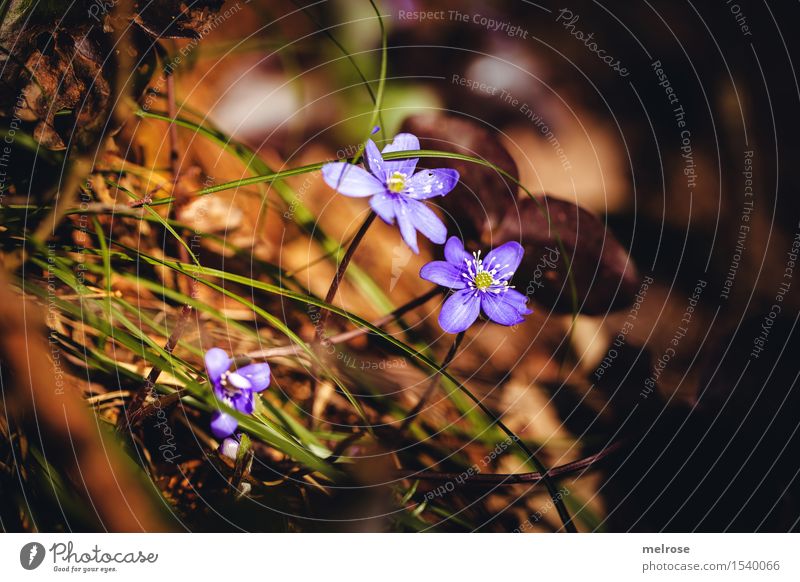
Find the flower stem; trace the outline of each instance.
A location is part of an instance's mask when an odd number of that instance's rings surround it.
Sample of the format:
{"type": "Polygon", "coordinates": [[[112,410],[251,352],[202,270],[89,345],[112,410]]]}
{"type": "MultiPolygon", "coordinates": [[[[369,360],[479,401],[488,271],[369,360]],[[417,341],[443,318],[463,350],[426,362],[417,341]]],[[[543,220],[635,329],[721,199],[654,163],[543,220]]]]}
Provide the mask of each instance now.
{"type": "MultiPolygon", "coordinates": [[[[374,211],[371,211],[364,221],[348,247],[338,267],[325,298],[325,303],[332,303],[336,295],[347,268],[355,252],[370,226],[377,216],[374,211]]],[[[321,338],[330,315],[330,311],[323,310],[319,320],[320,324],[317,329],[317,337],[321,338]]]]}
{"type": "MultiPolygon", "coordinates": [[[[439,383],[440,379],[440,375],[437,371],[433,376],[428,386],[418,402],[401,424],[400,431],[403,432],[409,428],[423,409],[427,401],[439,383]]],[[[463,339],[465,332],[459,332],[456,336],[439,368],[439,372],[444,371],[450,364],[454,358],[459,347],[463,339]]]]}

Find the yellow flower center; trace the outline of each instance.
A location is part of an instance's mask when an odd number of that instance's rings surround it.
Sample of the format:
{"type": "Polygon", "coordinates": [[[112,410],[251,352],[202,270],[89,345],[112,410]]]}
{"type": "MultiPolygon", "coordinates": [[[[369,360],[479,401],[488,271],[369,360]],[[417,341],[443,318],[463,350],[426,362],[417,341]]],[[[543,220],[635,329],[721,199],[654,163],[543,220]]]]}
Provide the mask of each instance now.
{"type": "Polygon", "coordinates": [[[474,283],[476,288],[480,290],[486,289],[490,287],[494,282],[494,278],[489,272],[483,271],[479,271],[474,278],[474,283]]]}
{"type": "Polygon", "coordinates": [[[387,181],[387,186],[389,190],[394,193],[401,193],[405,187],[406,175],[400,172],[396,172],[391,175],[387,181]]]}

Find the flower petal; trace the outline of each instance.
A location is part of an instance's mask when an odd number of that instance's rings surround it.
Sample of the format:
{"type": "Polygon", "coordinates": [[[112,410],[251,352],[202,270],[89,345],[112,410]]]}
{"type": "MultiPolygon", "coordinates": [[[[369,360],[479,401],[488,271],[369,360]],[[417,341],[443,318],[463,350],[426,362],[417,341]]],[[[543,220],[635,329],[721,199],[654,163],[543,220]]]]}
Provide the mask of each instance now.
{"type": "Polygon", "coordinates": [[[399,133],[394,138],[391,144],[387,144],[383,149],[383,153],[402,151],[411,151],[420,149],[420,143],[418,138],[414,135],[410,133],[399,133]]]}
{"type": "MultiPolygon", "coordinates": [[[[385,146],[382,151],[383,153],[419,150],[420,146],[418,138],[412,134],[408,133],[401,133],[396,135],[392,143],[385,146]]],[[[394,161],[384,161],[384,167],[388,175],[394,172],[400,172],[411,178],[417,164],[418,158],[407,159],[394,161]]]]}
{"type": "Polygon", "coordinates": [[[483,267],[487,270],[498,269],[495,277],[509,280],[518,267],[524,254],[524,248],[518,243],[513,241],[504,244],[490,251],[483,260],[483,267]]]}
{"type": "Polygon", "coordinates": [[[464,289],[458,291],[449,297],[443,304],[438,320],[441,327],[448,333],[460,333],[470,327],[478,317],[480,309],[480,301],[475,290],[469,289],[464,289]]]}
{"type": "Polygon", "coordinates": [[[419,253],[416,230],[412,222],[408,205],[408,201],[400,197],[395,197],[393,201],[398,225],[403,239],[415,254],[419,253]]]}
{"type": "Polygon", "coordinates": [[[525,320],[523,316],[533,312],[525,306],[525,298],[519,293],[513,290],[508,290],[497,294],[489,292],[482,295],[481,300],[481,306],[484,312],[489,319],[499,324],[509,326],[520,323],[525,320]],[[523,297],[521,303],[519,297],[523,297]]]}
{"type": "Polygon", "coordinates": [[[213,392],[218,399],[225,401],[227,397],[227,392],[220,381],[214,381],[213,384],[213,392]]]}
{"type": "Polygon", "coordinates": [[[236,410],[244,414],[252,414],[255,408],[255,393],[249,390],[244,390],[232,397],[231,406],[236,410]]]}
{"type": "Polygon", "coordinates": [[[238,421],[232,416],[226,413],[219,411],[215,411],[212,416],[212,419],[210,424],[212,433],[218,438],[222,438],[227,437],[234,433],[238,425],[238,421]]]}
{"type": "Polygon", "coordinates": [[[448,169],[435,169],[431,170],[422,170],[406,181],[404,193],[413,198],[421,200],[437,196],[443,196],[450,192],[458,182],[459,178],[459,174],[456,170],[448,169]]]}
{"type": "Polygon", "coordinates": [[[212,383],[218,383],[221,378],[222,374],[230,368],[232,361],[228,356],[226,352],[220,348],[212,348],[205,353],[205,362],[206,368],[209,378],[212,383]]]}
{"type": "Polygon", "coordinates": [[[236,461],[240,444],[235,438],[228,437],[223,440],[223,442],[219,448],[219,452],[223,455],[228,457],[236,461]]]}
{"type": "Polygon", "coordinates": [[[396,195],[385,193],[373,195],[369,200],[371,208],[388,224],[394,224],[395,220],[395,212],[394,201],[396,195]]]}
{"type": "Polygon", "coordinates": [[[473,256],[464,249],[463,243],[457,236],[453,236],[448,239],[444,249],[445,259],[449,262],[460,267],[465,266],[465,261],[473,259],[473,256]]]}
{"type": "Polygon", "coordinates": [[[251,390],[252,388],[250,381],[236,371],[229,373],[226,378],[226,382],[231,386],[239,390],[251,390]]]}
{"type": "Polygon", "coordinates": [[[374,195],[385,191],[384,183],[364,169],[358,166],[342,162],[326,163],[322,168],[323,179],[329,186],[344,195],[352,197],[365,197],[374,195]]]}
{"type": "Polygon", "coordinates": [[[384,161],[379,150],[373,140],[369,139],[366,144],[364,155],[366,159],[370,172],[380,180],[385,181],[387,177],[387,173],[384,161]]]}
{"type": "Polygon", "coordinates": [[[415,228],[434,243],[441,244],[445,242],[447,235],[447,230],[445,225],[433,211],[423,203],[409,198],[406,203],[410,219],[415,228]]]}
{"type": "Polygon", "coordinates": [[[462,275],[463,271],[451,263],[444,261],[432,261],[421,268],[420,273],[420,277],[426,280],[442,286],[454,289],[464,289],[467,285],[466,281],[462,275]]]}
{"type": "Polygon", "coordinates": [[[255,392],[261,392],[269,386],[270,382],[270,366],[266,363],[257,363],[244,366],[237,370],[238,374],[245,377],[250,382],[250,389],[255,392]]]}
{"type": "Polygon", "coordinates": [[[508,288],[505,293],[505,300],[516,305],[519,311],[525,315],[532,313],[534,312],[526,306],[529,300],[527,296],[512,288],[508,288]]]}

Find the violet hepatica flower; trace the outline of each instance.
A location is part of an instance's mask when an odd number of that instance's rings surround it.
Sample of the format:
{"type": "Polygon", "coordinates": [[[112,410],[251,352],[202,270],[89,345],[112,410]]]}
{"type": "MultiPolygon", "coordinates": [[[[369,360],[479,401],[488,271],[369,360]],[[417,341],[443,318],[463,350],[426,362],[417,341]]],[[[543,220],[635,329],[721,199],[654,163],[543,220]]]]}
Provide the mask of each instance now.
{"type": "Polygon", "coordinates": [[[240,443],[236,438],[228,437],[223,439],[223,441],[219,448],[219,452],[223,455],[233,460],[237,459],[240,443]]]}
{"type": "MultiPolygon", "coordinates": [[[[415,253],[419,252],[416,232],[420,232],[437,245],[444,243],[447,235],[446,227],[433,211],[421,201],[434,197],[447,195],[455,186],[459,178],[458,172],[452,169],[434,169],[415,172],[418,158],[393,161],[385,161],[373,140],[367,140],[364,156],[369,171],[353,164],[338,162],[325,164],[322,169],[323,178],[328,185],[344,195],[351,197],[370,197],[370,206],[388,225],[397,222],[404,241],[415,253]]],[[[391,144],[385,146],[382,153],[418,150],[420,146],[418,138],[408,133],[401,133],[396,136],[391,144]]]]}
{"type": "MultiPolygon", "coordinates": [[[[209,379],[213,386],[213,391],[217,398],[232,408],[244,414],[252,414],[255,407],[255,394],[260,392],[267,388],[270,382],[270,366],[265,363],[251,364],[231,371],[233,361],[224,350],[217,348],[212,348],[205,353],[205,363],[209,379]]],[[[233,416],[219,410],[212,415],[211,426],[212,433],[218,438],[224,438],[233,434],[239,424],[233,416]]]]}
{"type": "Polygon", "coordinates": [[[524,252],[522,246],[516,242],[508,242],[491,251],[481,260],[480,252],[471,254],[466,251],[461,241],[456,237],[451,237],[445,246],[445,261],[434,261],[427,264],[420,270],[420,277],[442,286],[456,290],[443,304],[439,317],[440,326],[449,333],[460,333],[470,327],[478,317],[481,310],[490,320],[503,325],[510,326],[523,322],[524,316],[533,312],[527,308],[527,297],[510,286],[509,282],[520,263],[524,252]]]}

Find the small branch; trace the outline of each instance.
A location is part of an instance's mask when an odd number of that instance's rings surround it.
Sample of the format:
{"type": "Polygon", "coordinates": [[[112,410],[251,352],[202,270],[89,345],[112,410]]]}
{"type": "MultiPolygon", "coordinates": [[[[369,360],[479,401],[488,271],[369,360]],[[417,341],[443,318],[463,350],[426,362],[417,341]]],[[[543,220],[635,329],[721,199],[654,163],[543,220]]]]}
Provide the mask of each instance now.
{"type": "Polygon", "coordinates": [[[427,401],[438,385],[441,378],[439,372],[444,371],[450,364],[454,358],[459,347],[464,337],[465,332],[459,332],[456,336],[445,357],[437,373],[435,373],[425,391],[413,409],[404,420],[400,427],[400,431],[403,432],[409,428],[423,409],[427,401]]]}
{"type": "MultiPolygon", "coordinates": [[[[444,289],[437,287],[399,307],[393,311],[372,323],[376,327],[381,327],[391,322],[400,318],[407,313],[426,303],[432,298],[442,293],[444,289]]],[[[260,350],[247,353],[246,356],[253,359],[264,359],[276,357],[295,355],[300,352],[296,345],[289,345],[260,350]]],[[[326,343],[335,344],[343,343],[371,332],[368,328],[359,328],[351,330],[327,338],[326,343]]]]}
{"type": "Polygon", "coordinates": [[[173,196],[178,200],[179,198],[174,190],[177,186],[180,173],[180,157],[178,145],[178,140],[177,127],[174,121],[177,117],[177,110],[175,94],[174,77],[170,72],[166,77],[166,89],[168,116],[171,120],[168,126],[168,133],[170,149],[170,165],[173,181],[173,196]]]}
{"type": "MultiPolygon", "coordinates": [[[[130,404],[118,418],[117,429],[120,432],[125,432],[129,429],[137,424],[144,416],[142,413],[142,407],[148,395],[154,392],[156,383],[162,371],[159,367],[154,366],[149,373],[145,383],[135,394],[130,404]]],[[[165,345],[164,350],[171,355],[189,323],[193,308],[188,305],[184,305],[181,310],[178,320],[172,332],[165,345]]]]}
{"type": "Polygon", "coordinates": [[[561,478],[587,469],[596,465],[602,460],[616,452],[625,445],[625,441],[617,441],[597,453],[573,462],[550,468],[543,477],[542,472],[533,472],[514,474],[483,474],[479,473],[465,478],[463,473],[441,472],[423,470],[419,471],[407,470],[395,472],[397,478],[433,481],[453,481],[457,479],[464,479],[466,483],[477,485],[498,486],[521,484],[537,484],[545,478],[561,478]]]}
{"type": "MultiPolygon", "coordinates": [[[[352,258],[360,243],[370,226],[377,216],[374,211],[371,211],[352,240],[343,258],[338,267],[325,298],[326,303],[332,303],[336,295],[341,282],[352,258]]],[[[317,338],[321,339],[328,320],[330,316],[330,311],[323,310],[320,317],[320,324],[317,328],[317,338]]]]}

